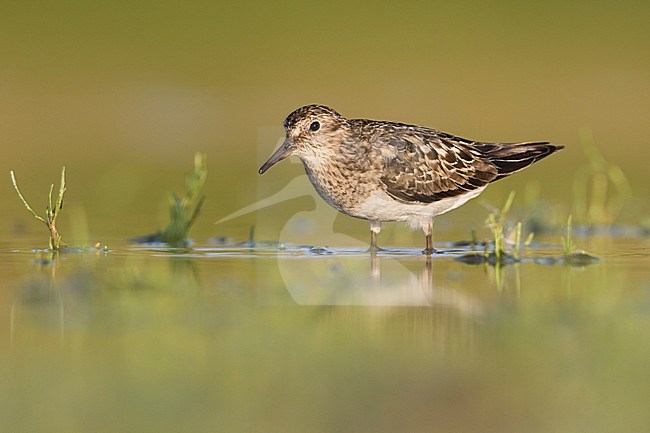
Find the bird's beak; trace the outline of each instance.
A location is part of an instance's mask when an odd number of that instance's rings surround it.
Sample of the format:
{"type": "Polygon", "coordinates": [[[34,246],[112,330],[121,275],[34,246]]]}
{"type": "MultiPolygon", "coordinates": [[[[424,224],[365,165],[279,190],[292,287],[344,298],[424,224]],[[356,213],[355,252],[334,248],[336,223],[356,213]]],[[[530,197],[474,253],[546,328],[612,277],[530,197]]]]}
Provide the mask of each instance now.
{"type": "Polygon", "coordinates": [[[292,143],[289,138],[286,138],[284,142],[270,157],[262,166],[259,170],[259,174],[262,174],[267,171],[270,167],[284,159],[292,155],[294,148],[292,143]]]}

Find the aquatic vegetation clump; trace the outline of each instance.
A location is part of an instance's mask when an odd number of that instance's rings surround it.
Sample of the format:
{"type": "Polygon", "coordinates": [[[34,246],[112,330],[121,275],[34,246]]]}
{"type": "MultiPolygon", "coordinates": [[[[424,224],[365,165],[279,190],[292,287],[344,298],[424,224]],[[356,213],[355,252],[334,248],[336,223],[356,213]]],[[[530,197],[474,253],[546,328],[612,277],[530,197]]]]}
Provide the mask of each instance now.
{"type": "Polygon", "coordinates": [[[186,177],[185,188],[185,193],[182,198],[177,193],[172,193],[169,198],[169,205],[170,221],[167,227],[162,231],[157,232],[153,234],[133,239],[135,243],[165,243],[173,247],[187,247],[189,231],[196,220],[205,201],[205,196],[201,194],[204,185],[207,177],[207,158],[205,154],[197,152],[194,159],[194,172],[186,177]]]}
{"type": "Polygon", "coordinates": [[[205,154],[196,152],[194,160],[194,172],[190,175],[186,177],[185,190],[185,194],[182,198],[175,193],[171,194],[169,199],[170,223],[162,233],[163,241],[173,246],[182,246],[186,244],[189,232],[197,218],[206,198],[201,192],[207,177],[207,158],[205,154]]]}
{"type": "Polygon", "coordinates": [[[62,169],[58,196],[54,204],[52,200],[52,196],[55,184],[51,184],[44,218],[37,214],[28,203],[18,188],[14,172],[10,171],[13,186],[22,202],[34,217],[46,225],[50,233],[49,246],[53,251],[58,251],[65,247],[61,237],[56,226],[57,219],[63,207],[64,200],[64,194],[66,190],[65,177],[65,165],[62,169]]]}
{"type": "MultiPolygon", "coordinates": [[[[492,241],[484,243],[484,252],[471,252],[460,256],[457,260],[469,264],[488,264],[494,266],[498,266],[516,263],[521,260],[522,247],[528,246],[532,241],[534,233],[530,233],[524,242],[521,241],[522,235],[522,225],[520,221],[516,226],[514,232],[514,240],[508,243],[508,237],[513,233],[508,233],[506,226],[506,219],[515,198],[515,191],[511,192],[502,209],[490,213],[487,220],[487,224],[492,234],[492,241]],[[508,252],[507,244],[512,244],[512,249],[508,252]]],[[[476,232],[473,229],[472,236],[472,245],[478,245],[476,232]]]]}
{"type": "Polygon", "coordinates": [[[586,251],[577,249],[572,236],[572,215],[569,215],[567,222],[566,237],[562,237],[563,254],[561,260],[565,264],[578,267],[586,266],[600,261],[601,259],[592,255],[586,251]]]}

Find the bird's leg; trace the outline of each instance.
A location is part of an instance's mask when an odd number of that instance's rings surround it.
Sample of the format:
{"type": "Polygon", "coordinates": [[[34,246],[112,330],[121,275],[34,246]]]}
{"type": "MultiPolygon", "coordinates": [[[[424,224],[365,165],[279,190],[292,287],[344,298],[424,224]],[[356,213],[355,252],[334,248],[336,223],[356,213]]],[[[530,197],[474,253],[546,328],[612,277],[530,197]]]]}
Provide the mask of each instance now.
{"type": "Polygon", "coordinates": [[[422,223],[422,229],[425,235],[426,242],[426,246],[423,252],[424,254],[429,255],[434,254],[435,250],[433,246],[432,236],[433,228],[433,218],[422,223]]]}
{"type": "Polygon", "coordinates": [[[377,221],[370,221],[371,243],[370,247],[369,252],[374,253],[378,252],[380,250],[378,246],[377,245],[377,236],[379,232],[380,234],[381,228],[381,222],[377,221]]]}

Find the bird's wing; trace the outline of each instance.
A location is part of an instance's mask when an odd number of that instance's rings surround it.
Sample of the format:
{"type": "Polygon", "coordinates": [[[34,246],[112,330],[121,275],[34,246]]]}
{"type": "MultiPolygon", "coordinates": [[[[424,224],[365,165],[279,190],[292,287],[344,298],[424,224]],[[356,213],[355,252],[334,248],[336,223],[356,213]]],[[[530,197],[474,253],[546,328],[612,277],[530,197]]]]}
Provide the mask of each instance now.
{"type": "Polygon", "coordinates": [[[430,203],[446,198],[461,195],[485,186],[497,177],[498,169],[474,147],[474,142],[448,134],[429,129],[396,124],[391,127],[383,128],[375,128],[376,133],[369,137],[372,147],[381,153],[383,161],[383,172],[380,180],[385,185],[387,193],[397,200],[409,203],[415,202],[430,203]]]}

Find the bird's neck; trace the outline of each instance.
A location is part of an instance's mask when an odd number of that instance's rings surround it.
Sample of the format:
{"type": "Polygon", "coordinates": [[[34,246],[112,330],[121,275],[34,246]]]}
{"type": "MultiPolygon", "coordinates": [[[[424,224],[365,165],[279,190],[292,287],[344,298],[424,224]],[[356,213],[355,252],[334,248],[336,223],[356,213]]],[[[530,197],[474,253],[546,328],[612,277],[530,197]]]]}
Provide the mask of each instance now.
{"type": "Polygon", "coordinates": [[[352,198],[358,199],[366,196],[370,193],[369,189],[375,181],[375,177],[371,172],[375,171],[373,160],[368,151],[363,149],[360,144],[342,143],[339,148],[338,152],[323,152],[321,148],[318,155],[300,155],[308,177],[320,196],[337,209],[349,213],[355,203],[352,198]]]}

